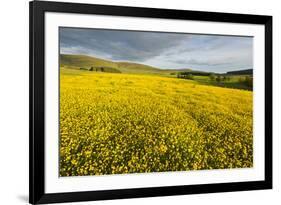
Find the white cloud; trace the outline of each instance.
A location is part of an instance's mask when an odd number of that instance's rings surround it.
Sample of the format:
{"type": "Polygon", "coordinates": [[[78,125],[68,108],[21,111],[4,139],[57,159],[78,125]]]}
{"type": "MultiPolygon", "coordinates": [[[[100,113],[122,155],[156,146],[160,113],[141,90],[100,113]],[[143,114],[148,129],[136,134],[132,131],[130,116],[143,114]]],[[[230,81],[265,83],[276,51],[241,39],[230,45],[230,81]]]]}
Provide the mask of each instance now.
{"type": "Polygon", "coordinates": [[[219,72],[225,72],[231,70],[236,70],[252,68],[253,54],[253,39],[250,37],[220,36],[212,35],[176,34],[170,33],[148,32],[119,31],[111,30],[87,29],[76,29],[64,28],[60,30],[61,53],[82,54],[91,55],[117,61],[131,61],[150,65],[161,68],[177,69],[178,68],[191,68],[208,71],[219,72]]]}

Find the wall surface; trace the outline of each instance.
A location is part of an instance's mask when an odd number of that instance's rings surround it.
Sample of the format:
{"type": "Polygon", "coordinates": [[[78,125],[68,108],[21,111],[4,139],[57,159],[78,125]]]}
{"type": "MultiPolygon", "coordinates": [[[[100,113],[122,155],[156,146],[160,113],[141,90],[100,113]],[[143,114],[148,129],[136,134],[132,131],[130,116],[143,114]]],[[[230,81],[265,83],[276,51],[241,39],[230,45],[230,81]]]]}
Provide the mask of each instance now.
{"type": "MultiPolygon", "coordinates": [[[[1,1],[1,14],[0,50],[1,54],[0,79],[0,141],[0,204],[27,204],[28,198],[28,87],[28,0],[19,0],[9,1],[1,1]]],[[[279,79],[281,75],[279,68],[281,66],[280,58],[281,15],[279,1],[273,0],[257,0],[253,1],[247,0],[191,0],[187,1],[181,0],[91,0],[71,0],[74,2],[81,2],[101,4],[164,8],[209,11],[273,15],[274,25],[274,36],[273,40],[274,54],[274,80],[273,84],[274,90],[274,190],[228,193],[208,194],[181,196],[133,199],[80,203],[79,204],[121,205],[138,204],[214,204],[218,205],[256,204],[276,204],[281,200],[280,189],[280,126],[281,128],[280,119],[281,114],[280,109],[280,91],[281,85],[279,79]]]]}

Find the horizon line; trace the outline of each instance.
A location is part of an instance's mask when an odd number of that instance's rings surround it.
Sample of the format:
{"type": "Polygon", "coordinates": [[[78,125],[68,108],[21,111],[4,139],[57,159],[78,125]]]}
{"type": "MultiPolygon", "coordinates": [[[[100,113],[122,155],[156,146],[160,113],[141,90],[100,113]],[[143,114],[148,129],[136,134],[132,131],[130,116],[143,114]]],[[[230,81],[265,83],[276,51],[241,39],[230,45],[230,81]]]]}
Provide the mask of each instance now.
{"type": "Polygon", "coordinates": [[[90,57],[94,58],[98,58],[102,60],[109,61],[116,63],[132,63],[139,64],[151,67],[156,69],[163,70],[171,70],[169,71],[178,70],[185,70],[190,69],[192,71],[202,72],[209,73],[225,74],[229,72],[237,72],[247,70],[253,70],[253,68],[247,68],[236,70],[232,70],[234,69],[224,72],[215,72],[205,71],[200,69],[186,68],[170,68],[172,69],[167,68],[163,68],[157,67],[150,65],[142,63],[131,61],[116,61],[107,59],[103,57],[95,56],[87,54],[82,54],[64,53],[59,53],[59,55],[70,55],[77,56],[77,55],[90,57]]]}

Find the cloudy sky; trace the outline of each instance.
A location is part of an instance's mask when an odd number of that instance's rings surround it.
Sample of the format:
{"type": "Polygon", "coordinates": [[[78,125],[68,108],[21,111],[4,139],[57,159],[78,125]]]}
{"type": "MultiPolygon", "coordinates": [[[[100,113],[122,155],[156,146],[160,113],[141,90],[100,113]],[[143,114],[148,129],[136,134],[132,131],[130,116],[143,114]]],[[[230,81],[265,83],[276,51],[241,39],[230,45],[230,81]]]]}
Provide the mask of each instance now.
{"type": "Polygon", "coordinates": [[[63,54],[83,54],[102,58],[115,61],[125,61],[141,63],[165,69],[191,68],[197,70],[209,71],[222,73],[233,70],[250,69],[253,65],[253,37],[247,37],[221,36],[215,35],[181,34],[171,33],[128,31],[90,29],[60,28],[60,52],[63,54]]]}

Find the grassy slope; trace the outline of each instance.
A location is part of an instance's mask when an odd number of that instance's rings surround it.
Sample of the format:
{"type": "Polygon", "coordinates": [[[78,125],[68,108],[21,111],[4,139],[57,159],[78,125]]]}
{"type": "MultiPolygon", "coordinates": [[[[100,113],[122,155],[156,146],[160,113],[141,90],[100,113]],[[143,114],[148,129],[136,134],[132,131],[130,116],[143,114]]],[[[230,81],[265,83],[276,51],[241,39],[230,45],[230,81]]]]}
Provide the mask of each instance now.
{"type": "Polygon", "coordinates": [[[85,55],[77,55],[61,54],[60,57],[60,62],[62,67],[70,68],[74,69],[78,69],[82,67],[86,68],[95,67],[101,67],[101,66],[113,68],[118,70],[122,72],[123,73],[128,73],[147,74],[155,74],[168,75],[171,73],[180,72],[193,71],[190,69],[161,69],[154,67],[142,64],[129,62],[115,62],[99,58],[87,56],[85,55]]]}
{"type": "Polygon", "coordinates": [[[61,66],[80,67],[102,66],[116,68],[118,68],[118,64],[117,66],[116,63],[106,60],[101,59],[99,58],[91,57],[84,55],[60,55],[60,62],[61,66]]]}
{"type": "Polygon", "coordinates": [[[94,67],[108,67],[116,69],[124,73],[153,73],[157,74],[157,73],[161,74],[161,70],[157,68],[141,64],[126,62],[115,62],[98,58],[82,55],[66,55],[62,54],[61,56],[60,54],[60,60],[61,66],[76,69],[74,68],[78,69],[81,67],[89,68],[93,66],[94,67]]]}
{"type": "Polygon", "coordinates": [[[117,62],[118,68],[122,73],[153,73],[158,74],[156,73],[161,73],[161,70],[157,68],[150,66],[145,65],[136,63],[124,62],[117,62]]]}
{"type": "Polygon", "coordinates": [[[229,75],[230,79],[229,81],[223,81],[219,82],[213,81],[208,77],[210,76],[194,76],[194,81],[195,81],[201,84],[205,85],[209,85],[223,87],[228,88],[239,89],[248,90],[252,90],[252,88],[238,81],[242,77],[248,76],[246,75],[229,75]]]}
{"type": "Polygon", "coordinates": [[[100,73],[66,69],[61,69],[60,126],[61,141],[60,154],[60,176],[67,176],[145,172],[214,169],[245,167],[252,167],[253,163],[252,136],[252,92],[240,90],[201,85],[196,81],[147,75],[100,73]]]}
{"type": "Polygon", "coordinates": [[[79,69],[82,68],[88,69],[91,67],[104,67],[104,72],[115,73],[119,71],[122,73],[139,74],[159,75],[173,78],[177,77],[176,72],[194,72],[194,80],[200,83],[200,84],[224,87],[249,90],[249,88],[239,82],[239,76],[232,76],[230,81],[222,82],[218,83],[210,80],[208,76],[196,76],[196,72],[203,72],[201,71],[194,71],[191,69],[160,69],[150,66],[142,64],[127,62],[115,62],[94,57],[83,55],[68,55],[62,54],[60,57],[61,68],[79,69]],[[172,76],[171,73],[175,73],[172,76]]]}

